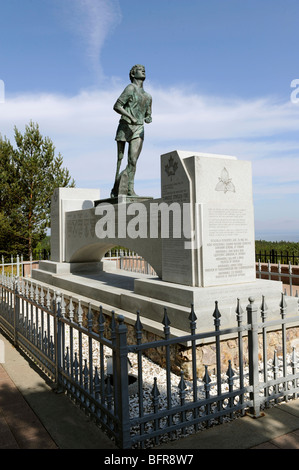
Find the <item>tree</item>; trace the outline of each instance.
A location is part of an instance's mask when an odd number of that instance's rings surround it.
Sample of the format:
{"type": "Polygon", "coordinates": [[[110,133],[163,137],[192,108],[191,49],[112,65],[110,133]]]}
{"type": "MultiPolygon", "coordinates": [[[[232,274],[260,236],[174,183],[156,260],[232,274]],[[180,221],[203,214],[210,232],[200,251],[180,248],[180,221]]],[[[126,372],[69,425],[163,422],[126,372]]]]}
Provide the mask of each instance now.
{"type": "MultiPolygon", "coordinates": [[[[76,186],[67,169],[63,167],[63,159],[61,155],[55,156],[55,146],[49,137],[43,137],[40,132],[39,126],[31,121],[25,128],[24,136],[15,126],[15,136],[16,148],[14,149],[8,140],[0,138],[0,197],[1,207],[0,211],[7,223],[7,227],[13,230],[12,240],[15,251],[21,247],[24,255],[31,255],[33,249],[41,239],[45,237],[46,231],[50,224],[50,211],[51,197],[56,187],[72,187],[76,186]]],[[[7,251],[8,246],[4,247],[0,240],[0,251],[7,251]]],[[[0,217],[0,229],[3,224],[0,217]]]]}
{"type": "Polygon", "coordinates": [[[1,254],[6,255],[10,254],[17,248],[19,239],[18,226],[14,226],[14,214],[18,203],[17,176],[16,167],[14,163],[14,159],[15,155],[13,147],[7,139],[3,139],[0,134],[0,248],[1,254]]]}

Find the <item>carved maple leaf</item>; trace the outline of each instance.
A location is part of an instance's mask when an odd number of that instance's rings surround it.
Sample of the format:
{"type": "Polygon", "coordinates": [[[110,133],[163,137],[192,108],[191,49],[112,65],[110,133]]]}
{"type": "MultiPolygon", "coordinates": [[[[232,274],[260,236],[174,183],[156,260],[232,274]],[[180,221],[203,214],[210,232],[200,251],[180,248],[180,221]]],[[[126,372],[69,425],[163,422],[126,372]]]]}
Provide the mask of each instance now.
{"type": "Polygon", "coordinates": [[[165,170],[167,174],[167,175],[171,177],[175,175],[176,172],[178,167],[178,163],[175,161],[174,160],[173,156],[171,156],[170,155],[169,160],[167,165],[165,165],[165,170]]]}

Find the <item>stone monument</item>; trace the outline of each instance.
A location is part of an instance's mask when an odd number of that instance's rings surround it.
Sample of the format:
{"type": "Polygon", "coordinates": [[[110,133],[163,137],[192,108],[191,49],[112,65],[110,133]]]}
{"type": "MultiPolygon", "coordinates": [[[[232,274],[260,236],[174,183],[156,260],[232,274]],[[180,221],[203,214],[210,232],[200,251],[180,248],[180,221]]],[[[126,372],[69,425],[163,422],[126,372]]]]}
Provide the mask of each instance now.
{"type": "MultiPolygon", "coordinates": [[[[114,106],[115,111],[121,115],[116,135],[118,154],[115,180],[110,199],[99,200],[99,190],[57,188],[53,194],[51,213],[51,261],[40,262],[40,270],[34,270],[32,276],[36,279],[105,304],[108,312],[116,308],[131,322],[137,310],[141,311],[143,327],[156,333],[161,332],[163,311],[166,306],[174,335],[189,331],[190,305],[194,305],[201,332],[213,329],[212,314],[217,300],[221,311],[223,328],[235,327],[235,311],[238,298],[245,307],[251,295],[258,302],[265,296],[268,307],[268,318],[278,313],[282,288],[282,282],[256,279],[254,224],[251,166],[249,161],[239,161],[236,157],[175,150],[161,156],[161,197],[157,199],[136,196],[134,189],[134,180],[137,161],[141,151],[144,137],[144,122],[150,123],[152,98],[143,88],[145,77],[145,66],[137,65],[130,70],[131,84],[126,87],[114,106]],[[129,274],[108,268],[103,257],[107,251],[117,245],[135,251],[152,265],[158,276],[150,276],[134,273],[129,274]],[[126,169],[120,172],[126,143],[128,143],[128,163],[126,169]]],[[[297,312],[297,299],[289,297],[287,304],[297,312]]]]}
{"type": "MultiPolygon", "coordinates": [[[[90,203],[84,190],[67,189],[55,191],[52,201],[52,244],[59,246],[59,252],[52,249],[52,260],[41,262],[39,270],[34,270],[32,275],[36,279],[101,302],[131,318],[139,309],[144,327],[156,333],[160,330],[164,307],[167,307],[173,334],[189,331],[190,305],[194,305],[200,331],[209,331],[214,328],[212,314],[217,300],[221,312],[223,328],[235,327],[235,311],[238,298],[245,308],[251,295],[260,303],[264,295],[268,306],[268,318],[278,315],[282,289],[282,282],[256,279],[255,264],[254,214],[252,197],[251,162],[239,161],[236,157],[183,151],[172,151],[161,156],[161,199],[145,199],[137,203],[119,197],[113,205],[107,200],[90,203]],[[153,266],[158,276],[149,276],[108,269],[103,256],[116,244],[135,251],[153,266]],[[131,237],[129,228],[138,225],[138,236],[131,237]],[[110,234],[107,228],[109,220],[114,228],[110,234]],[[165,232],[164,225],[168,225],[169,230],[165,232]]],[[[296,312],[298,307],[296,298],[288,297],[287,305],[296,312]]],[[[89,194],[98,198],[96,191],[89,194]]]]}

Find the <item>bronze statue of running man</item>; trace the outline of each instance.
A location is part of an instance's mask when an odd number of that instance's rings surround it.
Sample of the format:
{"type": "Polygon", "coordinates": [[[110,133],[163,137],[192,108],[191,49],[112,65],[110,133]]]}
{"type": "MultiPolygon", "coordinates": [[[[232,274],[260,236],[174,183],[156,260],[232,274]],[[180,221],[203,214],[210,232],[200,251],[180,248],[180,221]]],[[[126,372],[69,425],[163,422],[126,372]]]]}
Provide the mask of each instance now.
{"type": "Polygon", "coordinates": [[[144,123],[151,123],[152,119],[151,115],[152,111],[152,96],[143,90],[143,83],[146,77],[144,65],[136,64],[130,71],[130,77],[131,83],[124,90],[117,100],[113,109],[121,115],[115,139],[117,142],[117,166],[114,186],[111,192],[111,197],[116,197],[120,194],[124,194],[128,196],[136,196],[134,189],[134,180],[137,161],[142,149],[144,137],[144,123]],[[126,142],[128,142],[128,160],[126,169],[120,174],[121,163],[124,155],[126,142]]]}

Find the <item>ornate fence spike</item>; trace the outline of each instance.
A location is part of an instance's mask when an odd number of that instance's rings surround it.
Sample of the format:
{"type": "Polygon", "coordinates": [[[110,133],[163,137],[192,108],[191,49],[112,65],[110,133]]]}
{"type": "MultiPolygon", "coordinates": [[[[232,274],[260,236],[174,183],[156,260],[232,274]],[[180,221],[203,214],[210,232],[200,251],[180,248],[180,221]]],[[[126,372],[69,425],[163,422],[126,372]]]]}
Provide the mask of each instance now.
{"type": "Polygon", "coordinates": [[[181,377],[178,387],[180,391],[180,394],[183,395],[186,393],[187,386],[186,385],[184,378],[184,373],[185,372],[181,371],[181,377]]]}
{"type": "Polygon", "coordinates": [[[37,304],[39,301],[39,291],[38,284],[36,284],[35,287],[35,300],[37,304]]]}
{"type": "Polygon", "coordinates": [[[74,319],[74,307],[72,299],[72,297],[70,297],[69,306],[69,318],[72,323],[74,319]]]}
{"type": "Polygon", "coordinates": [[[41,285],[40,296],[40,302],[41,306],[44,306],[44,303],[45,295],[43,287],[41,285]]]}
{"type": "Polygon", "coordinates": [[[93,316],[91,308],[91,304],[89,302],[88,309],[87,319],[88,325],[88,331],[91,332],[92,330],[93,320],[93,316]]]}
{"type": "Polygon", "coordinates": [[[100,380],[98,372],[98,370],[97,366],[95,366],[95,370],[94,377],[93,382],[94,380],[94,391],[96,399],[98,399],[100,391],[100,380]]]}
{"type": "Polygon", "coordinates": [[[138,343],[141,339],[142,335],[143,326],[140,320],[140,312],[138,309],[137,314],[137,316],[136,321],[134,327],[135,325],[136,336],[138,343]]]}
{"type": "Polygon", "coordinates": [[[238,321],[239,325],[242,323],[243,317],[243,310],[240,303],[240,299],[238,297],[237,302],[237,306],[235,311],[236,313],[237,323],[238,321]]]}
{"type": "Polygon", "coordinates": [[[30,291],[30,299],[33,300],[34,300],[34,293],[33,284],[31,280],[30,291]]]}
{"type": "Polygon", "coordinates": [[[42,335],[41,328],[39,325],[38,329],[38,333],[37,338],[38,345],[41,349],[42,345],[42,335]]]}
{"type": "Polygon", "coordinates": [[[84,387],[86,391],[88,389],[89,375],[89,370],[87,364],[87,359],[84,359],[85,363],[83,371],[84,379],[84,387]]]}
{"type": "Polygon", "coordinates": [[[195,332],[196,328],[196,325],[197,317],[194,310],[194,305],[192,302],[191,306],[191,310],[190,314],[188,318],[190,322],[190,328],[192,332],[195,332]]]}
{"type": "Polygon", "coordinates": [[[265,299],[265,298],[264,294],[262,297],[262,301],[260,309],[261,309],[261,317],[263,322],[265,322],[267,315],[267,313],[266,313],[268,309],[265,299]]]}
{"type": "Polygon", "coordinates": [[[163,318],[162,323],[165,327],[168,327],[170,325],[170,321],[168,317],[167,310],[166,306],[165,308],[164,306],[164,314],[163,318]]]}
{"type": "Polygon", "coordinates": [[[32,333],[33,342],[35,345],[36,335],[36,328],[35,323],[33,323],[32,327],[32,331],[31,329],[32,333]]]}
{"type": "Polygon", "coordinates": [[[287,304],[285,300],[285,295],[283,292],[281,295],[281,301],[279,307],[280,305],[280,310],[282,318],[284,318],[286,311],[287,304]]]}
{"type": "Polygon", "coordinates": [[[78,317],[78,322],[79,326],[82,326],[83,318],[83,310],[81,306],[81,300],[79,300],[78,303],[78,309],[77,313],[78,317]]]}
{"type": "Polygon", "coordinates": [[[209,385],[211,381],[211,379],[208,372],[208,367],[209,366],[205,365],[205,372],[203,377],[202,380],[204,382],[205,386],[204,385],[205,391],[208,391],[210,389],[210,385],[209,385]]]}
{"type": "Polygon", "coordinates": [[[77,352],[75,352],[75,358],[73,362],[73,364],[75,380],[78,381],[79,369],[79,363],[77,357],[77,352]]]}
{"type": "Polygon", "coordinates": [[[19,280],[19,291],[21,295],[24,295],[24,279],[21,277],[19,280]]]}
{"type": "Polygon", "coordinates": [[[53,358],[54,356],[55,348],[53,340],[53,336],[51,334],[50,339],[50,348],[49,346],[50,352],[50,357],[53,358]]]}
{"type": "Polygon", "coordinates": [[[28,299],[29,297],[29,282],[26,278],[25,287],[25,295],[28,299]]]}
{"type": "Polygon", "coordinates": [[[62,294],[61,299],[61,315],[64,319],[65,316],[66,308],[65,309],[66,305],[64,295],[65,294],[62,294]]]}
{"type": "Polygon", "coordinates": [[[213,315],[214,319],[215,317],[214,323],[215,327],[217,328],[215,329],[219,328],[220,324],[220,319],[221,315],[219,310],[218,307],[218,301],[215,301],[215,309],[213,315]]]}
{"type": "Polygon", "coordinates": [[[169,337],[170,330],[170,326],[169,326],[171,322],[170,321],[167,312],[167,310],[168,309],[164,308],[164,316],[162,322],[162,323],[164,326],[164,331],[165,339],[168,339],[169,337]]]}
{"type": "Polygon", "coordinates": [[[62,315],[61,314],[61,294],[58,290],[58,292],[56,292],[56,309],[57,315],[60,319],[62,315]]]}
{"type": "Polygon", "coordinates": [[[160,394],[157,384],[157,377],[154,377],[154,383],[151,393],[154,401],[158,400],[158,398],[160,394]]]}
{"type": "Polygon", "coordinates": [[[268,273],[271,273],[271,264],[269,259],[268,262],[268,273]]]}
{"type": "Polygon", "coordinates": [[[46,352],[48,352],[48,339],[46,331],[44,331],[43,343],[43,347],[46,352]]]}
{"type": "Polygon", "coordinates": [[[27,338],[29,338],[31,334],[31,320],[29,317],[27,325],[27,338]]]}
{"type": "Polygon", "coordinates": [[[47,291],[47,295],[46,298],[47,308],[50,309],[51,307],[51,299],[50,290],[48,287],[47,291]]]}
{"type": "Polygon", "coordinates": [[[65,360],[66,369],[69,374],[70,360],[69,351],[69,347],[67,345],[66,349],[65,360]]]}

